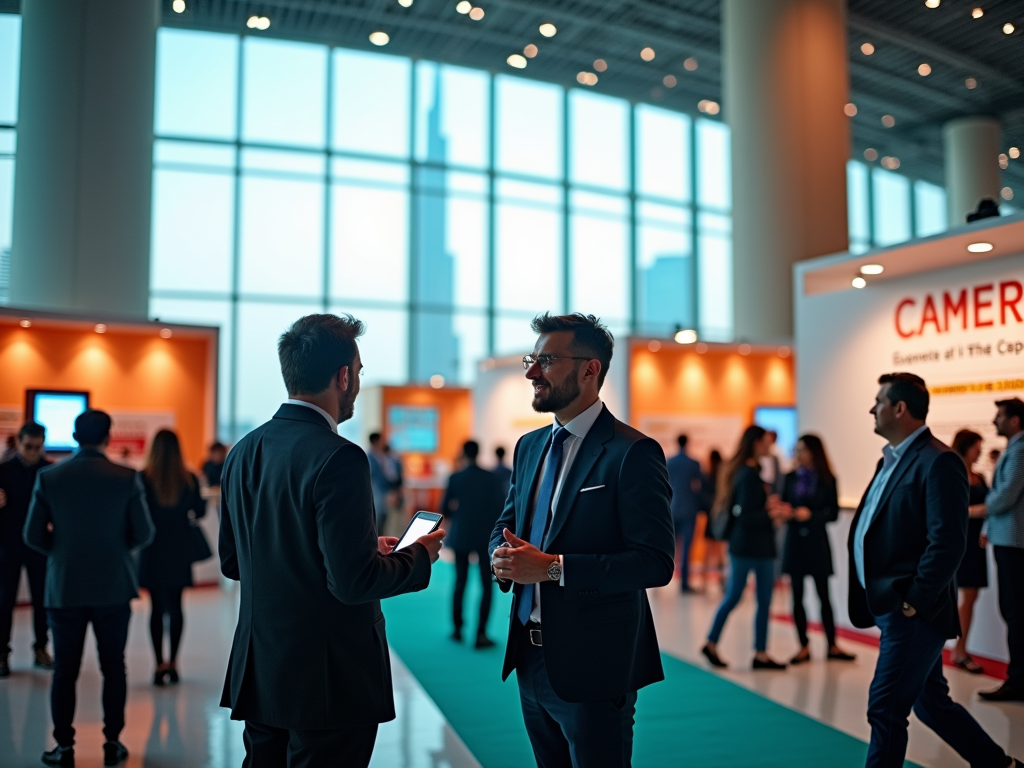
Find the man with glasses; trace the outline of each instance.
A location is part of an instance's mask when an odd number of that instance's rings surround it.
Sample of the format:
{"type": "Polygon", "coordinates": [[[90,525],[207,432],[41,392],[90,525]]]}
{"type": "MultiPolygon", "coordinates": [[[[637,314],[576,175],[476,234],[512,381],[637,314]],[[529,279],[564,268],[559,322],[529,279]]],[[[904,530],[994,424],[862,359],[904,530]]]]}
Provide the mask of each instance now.
{"type": "Polygon", "coordinates": [[[502,679],[516,669],[524,720],[539,767],[630,765],[637,689],[664,679],[656,634],[645,589],[667,585],[673,574],[674,537],[670,508],[671,493],[664,455],[658,443],[614,418],[598,395],[611,361],[614,342],[606,327],[592,315],[537,316],[531,327],[539,335],[533,354],[522,360],[534,392],[533,409],[554,414],[554,423],[521,437],[515,449],[510,492],[490,540],[491,563],[500,588],[514,594],[502,679]]]}

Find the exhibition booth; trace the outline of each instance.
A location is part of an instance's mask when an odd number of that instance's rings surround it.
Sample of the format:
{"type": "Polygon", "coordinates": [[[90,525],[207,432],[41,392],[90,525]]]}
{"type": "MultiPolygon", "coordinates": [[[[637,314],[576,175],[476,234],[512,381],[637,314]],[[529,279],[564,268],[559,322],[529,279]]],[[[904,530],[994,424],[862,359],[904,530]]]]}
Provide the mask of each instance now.
{"type": "MultiPolygon", "coordinates": [[[[884,440],[873,433],[873,417],[868,413],[878,389],[877,377],[884,372],[909,371],[924,377],[932,396],[928,423],[936,436],[948,444],[958,430],[968,428],[984,436],[983,452],[976,469],[990,480],[994,467],[989,458],[990,449],[1003,450],[1006,441],[996,436],[992,421],[996,411],[994,401],[1024,395],[1024,215],[987,219],[937,236],[859,255],[846,253],[802,262],[794,267],[794,298],[799,428],[822,436],[838,476],[841,504],[847,508],[837,525],[830,526],[836,571],[832,586],[838,623],[850,627],[846,606],[848,560],[846,542],[853,511],[872,477],[884,440]]],[[[994,562],[989,551],[989,588],[981,590],[967,647],[977,657],[1006,661],[1005,627],[998,613],[994,562]]]]}

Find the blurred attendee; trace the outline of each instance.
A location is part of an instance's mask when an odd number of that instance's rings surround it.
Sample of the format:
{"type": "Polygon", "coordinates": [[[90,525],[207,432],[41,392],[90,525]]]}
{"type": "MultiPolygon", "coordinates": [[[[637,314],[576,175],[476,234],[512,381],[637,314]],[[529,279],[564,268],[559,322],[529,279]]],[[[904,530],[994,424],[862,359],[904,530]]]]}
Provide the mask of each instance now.
{"type": "Polygon", "coordinates": [[[986,516],[985,533],[993,548],[997,569],[999,607],[1006,624],[1009,655],[1006,681],[997,689],[980,693],[981,698],[992,701],[1024,701],[1024,484],[1024,402],[1016,398],[996,402],[997,414],[994,420],[998,435],[1007,438],[1007,445],[994,473],[992,487],[985,498],[986,516]]]}
{"type": "Polygon", "coordinates": [[[382,436],[378,431],[369,435],[370,448],[367,453],[369,462],[371,485],[378,533],[384,536],[389,504],[388,495],[396,478],[394,473],[394,469],[390,459],[385,451],[382,436]]]}
{"type": "Polygon", "coordinates": [[[215,442],[210,445],[207,460],[203,463],[202,472],[207,486],[211,487],[219,487],[221,482],[221,476],[222,470],[227,454],[227,448],[222,442],[215,442]]]}
{"type": "MultiPolygon", "coordinates": [[[[390,444],[384,443],[383,448],[384,454],[389,464],[388,469],[389,487],[386,496],[387,509],[389,517],[396,512],[399,518],[404,517],[404,474],[401,458],[395,454],[390,444]]],[[[386,531],[382,530],[379,532],[383,535],[386,531]]]]}
{"type": "Polygon", "coordinates": [[[176,663],[183,627],[182,597],[184,588],[192,586],[192,563],[213,555],[200,528],[195,527],[194,522],[205,515],[206,507],[201,495],[198,478],[186,469],[177,435],[169,430],[160,430],[153,438],[143,475],[147,502],[156,530],[153,542],[140,553],[139,577],[140,585],[149,591],[151,599],[150,631],[156,664],[153,683],[159,686],[166,682],[177,683],[179,679],[176,663]],[[169,655],[165,659],[163,645],[165,617],[169,628],[169,655]]]}
{"type": "Polygon", "coordinates": [[[759,459],[760,477],[766,485],[770,493],[780,492],[783,475],[781,452],[777,444],[777,431],[768,428],[765,433],[769,442],[766,454],[759,459]]]}
{"type": "Polygon", "coordinates": [[[956,432],[952,446],[964,461],[970,482],[969,499],[969,514],[966,551],[956,575],[959,597],[959,614],[961,633],[951,654],[951,660],[955,665],[972,674],[979,674],[983,672],[982,666],[972,659],[965,648],[972,621],[974,608],[980,589],[988,586],[986,546],[982,541],[982,531],[986,510],[985,503],[988,487],[983,476],[973,470],[980,456],[982,443],[982,435],[967,429],[956,432]]]}
{"type": "Polygon", "coordinates": [[[766,652],[770,605],[774,584],[774,565],[776,550],[774,521],[787,519],[784,505],[770,504],[760,473],[760,461],[769,451],[770,439],[763,428],[751,425],[743,433],[737,451],[724,467],[719,481],[714,515],[727,514],[730,522],[723,538],[728,540],[731,566],[727,590],[717,611],[705,645],[701,651],[714,667],[727,667],[717,652],[717,643],[729,615],[739,602],[745,589],[749,572],[753,570],[756,580],[757,609],[755,620],[755,646],[754,669],[783,670],[787,665],[772,660],[766,652]]]}
{"type": "Polygon", "coordinates": [[[479,444],[468,440],[463,446],[462,454],[465,466],[450,476],[441,507],[442,513],[452,521],[445,543],[455,554],[456,576],[453,600],[453,640],[461,642],[462,638],[464,593],[468,578],[471,552],[477,554],[482,594],[479,610],[475,647],[479,649],[492,647],[496,644],[486,636],[486,631],[492,599],[492,573],[488,555],[488,543],[495,524],[502,511],[506,495],[499,476],[478,466],[479,444]]]}
{"type": "Polygon", "coordinates": [[[5,443],[5,447],[2,455],[0,455],[0,461],[5,461],[14,457],[17,453],[17,439],[15,435],[12,434],[7,436],[5,443]]]}
{"type": "Polygon", "coordinates": [[[703,567],[703,586],[706,590],[712,574],[722,584],[726,558],[726,552],[727,542],[715,539],[711,531],[711,517],[710,512],[714,507],[714,502],[717,496],[718,481],[723,463],[723,457],[718,449],[712,449],[709,454],[707,471],[703,477],[704,489],[703,493],[704,497],[702,505],[709,513],[704,533],[704,541],[705,557],[703,567]]]}
{"type": "Polygon", "coordinates": [[[15,456],[0,462],[0,679],[10,675],[9,660],[12,622],[22,568],[27,574],[33,612],[35,667],[52,670],[54,661],[47,651],[48,635],[44,596],[46,557],[25,545],[22,534],[37,473],[43,467],[53,463],[44,457],[45,427],[33,422],[27,422],[20,428],[17,438],[15,456]]]}
{"type": "Polygon", "coordinates": [[[501,479],[503,492],[507,495],[511,484],[512,470],[509,466],[505,464],[506,449],[502,446],[497,446],[494,451],[496,460],[496,464],[492,471],[501,479]]]}
{"type": "Polygon", "coordinates": [[[874,405],[875,432],[887,440],[873,476],[852,522],[849,539],[849,614],[854,627],[865,628],[877,625],[881,631],[879,652],[868,700],[868,720],[872,728],[867,758],[867,768],[903,766],[908,740],[908,722],[911,711],[973,766],[1014,766],[1013,762],[965,709],[951,699],[943,673],[942,650],[947,640],[960,635],[955,576],[967,542],[969,482],[962,458],[932,435],[926,424],[930,395],[923,379],[911,373],[894,373],[881,375],[874,405]]]}
{"type": "Polygon", "coordinates": [[[671,508],[677,542],[681,552],[680,556],[681,592],[686,593],[693,593],[690,583],[690,552],[693,543],[697,517],[702,505],[702,481],[700,464],[686,453],[688,435],[680,434],[677,438],[679,452],[667,460],[667,466],[672,493],[671,508]]]}
{"type": "Polygon", "coordinates": [[[787,522],[781,570],[790,576],[794,621],[802,648],[789,664],[800,664],[810,659],[807,619],[803,601],[805,578],[812,577],[820,601],[822,622],[828,644],[827,659],[849,661],[856,657],[837,647],[834,617],[829,594],[828,578],[833,574],[832,556],[826,525],[837,520],[839,512],[837,485],[821,440],[817,435],[805,434],[797,441],[795,454],[797,468],[785,476],[781,499],[791,517],[787,522]]]}
{"type": "Polygon", "coordinates": [[[51,710],[56,747],[41,756],[45,765],[74,765],[74,751],[76,687],[88,625],[92,623],[103,679],[104,765],[115,766],[127,759],[128,751],[118,739],[122,730],[127,693],[124,653],[131,614],[130,601],[138,595],[133,551],[152,542],[154,531],[140,477],[134,470],[111,462],[104,453],[109,443],[111,419],[104,411],[87,410],[76,418],[73,436],[80,447],[68,460],[42,470],[37,478],[24,530],[25,543],[48,556],[45,600],[54,646],[54,670],[51,692],[51,710]]]}

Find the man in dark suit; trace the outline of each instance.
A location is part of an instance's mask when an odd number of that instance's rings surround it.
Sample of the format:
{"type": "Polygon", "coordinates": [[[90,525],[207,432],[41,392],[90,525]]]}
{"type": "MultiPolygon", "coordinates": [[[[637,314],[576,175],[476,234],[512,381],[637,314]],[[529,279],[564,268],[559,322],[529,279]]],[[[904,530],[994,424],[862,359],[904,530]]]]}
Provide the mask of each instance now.
{"type": "Polygon", "coordinates": [[[47,651],[48,635],[44,596],[46,557],[25,545],[22,535],[36,477],[41,468],[53,463],[44,457],[45,427],[29,421],[19,429],[15,455],[0,463],[0,679],[10,675],[9,661],[12,621],[22,568],[26,572],[32,601],[35,642],[34,647],[35,667],[48,670],[53,670],[53,659],[47,651]]]}
{"type": "Polygon", "coordinates": [[[456,577],[453,599],[453,640],[461,643],[462,637],[464,592],[468,578],[470,553],[476,553],[479,559],[479,568],[482,591],[475,644],[476,649],[490,648],[496,644],[485,635],[490,612],[493,582],[488,553],[488,543],[495,524],[502,511],[505,497],[501,479],[494,473],[478,466],[479,444],[468,440],[463,447],[464,468],[451,475],[441,506],[443,514],[452,521],[445,545],[455,553],[456,577]]]}
{"type": "Polygon", "coordinates": [[[544,314],[532,321],[538,337],[533,354],[524,358],[525,375],[533,384],[535,411],[554,413],[554,424],[523,436],[515,448],[511,489],[490,541],[492,565],[501,589],[514,594],[502,679],[516,669],[525,723],[538,765],[543,768],[630,765],[637,689],[664,679],[656,633],[645,589],[666,585],[672,577],[674,541],[666,463],[659,444],[614,418],[599,399],[599,391],[611,360],[614,340],[595,316],[544,314]]]}
{"type": "Polygon", "coordinates": [[[363,324],[350,316],[312,315],[299,319],[281,336],[277,349],[289,398],[271,420],[243,437],[227,456],[222,477],[220,552],[223,575],[241,582],[240,607],[221,704],[231,709],[231,718],[244,721],[245,766],[367,766],[379,723],[395,719],[390,663],[380,599],[426,588],[444,531],[426,535],[401,551],[391,552],[398,540],[377,535],[369,462],[362,448],[336,434],[338,423],[351,418],[359,388],[360,359],[356,339],[363,333],[363,324]]]}
{"type": "Polygon", "coordinates": [[[502,483],[503,493],[507,496],[511,483],[512,469],[505,464],[506,449],[502,446],[497,446],[494,451],[496,460],[496,464],[492,471],[501,479],[502,483]]]}
{"type": "Polygon", "coordinates": [[[51,690],[51,707],[56,747],[41,758],[48,765],[74,766],[74,733],[75,689],[88,627],[92,623],[103,679],[104,743],[104,766],[115,766],[126,760],[129,752],[118,739],[123,727],[127,692],[124,655],[131,613],[130,601],[138,595],[136,569],[132,552],[151,543],[155,533],[139,475],[132,469],[110,462],[104,453],[109,441],[111,419],[104,411],[88,410],[76,418],[74,437],[80,447],[68,460],[39,471],[24,530],[24,540],[29,546],[47,556],[45,603],[54,644],[54,671],[51,690]]]}
{"type": "Polygon", "coordinates": [[[973,766],[1004,768],[1015,764],[964,708],[952,701],[943,675],[941,651],[947,639],[960,635],[955,574],[966,548],[969,484],[963,461],[955,452],[933,437],[925,422],[930,396],[923,380],[912,373],[883,374],[871,413],[875,416],[875,432],[889,441],[852,523],[850,537],[849,614],[855,627],[879,626],[881,633],[878,661],[869,694],[868,717],[872,730],[867,767],[902,767],[906,753],[908,721],[911,710],[973,766]]]}
{"type": "Polygon", "coordinates": [[[680,564],[681,578],[681,590],[684,594],[693,592],[689,582],[690,554],[694,538],[697,517],[702,505],[702,474],[699,462],[689,457],[686,451],[688,436],[681,433],[677,439],[680,451],[666,462],[672,493],[671,510],[676,536],[681,548],[680,564]]]}

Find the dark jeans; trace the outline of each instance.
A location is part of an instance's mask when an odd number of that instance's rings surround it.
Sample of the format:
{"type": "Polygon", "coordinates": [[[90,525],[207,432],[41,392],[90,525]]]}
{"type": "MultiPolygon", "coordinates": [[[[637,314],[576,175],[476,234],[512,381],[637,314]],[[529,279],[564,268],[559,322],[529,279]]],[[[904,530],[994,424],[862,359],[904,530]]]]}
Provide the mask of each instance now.
{"type": "Polygon", "coordinates": [[[151,604],[150,629],[151,639],[157,664],[164,663],[163,647],[164,625],[165,615],[168,619],[170,652],[169,659],[171,665],[175,663],[183,630],[182,589],[155,589],[150,589],[151,604]]]}
{"type": "Polygon", "coordinates": [[[695,538],[696,516],[674,521],[676,537],[680,543],[681,549],[680,559],[681,589],[686,590],[690,588],[689,580],[690,574],[690,552],[695,538]]]}
{"type": "Polygon", "coordinates": [[[516,670],[525,725],[535,756],[538,768],[589,768],[599,766],[606,768],[618,767],[629,768],[631,761],[636,692],[612,699],[574,703],[563,701],[551,688],[541,647],[533,646],[526,637],[526,628],[513,621],[523,635],[518,642],[516,670]]]}
{"type": "Polygon", "coordinates": [[[46,612],[44,604],[46,557],[38,553],[30,551],[0,551],[0,656],[9,654],[13,615],[22,568],[26,570],[32,604],[35,643],[33,647],[37,650],[45,650],[48,641],[46,612]]]}
{"type": "Polygon", "coordinates": [[[717,611],[708,638],[709,642],[717,643],[729,615],[739,602],[745,589],[749,572],[754,571],[756,580],[757,609],[755,619],[755,650],[761,652],[766,651],[771,599],[774,585],[774,558],[752,558],[732,556],[727,590],[717,611]]]}
{"type": "Polygon", "coordinates": [[[54,644],[54,669],[51,691],[51,708],[54,727],[53,735],[58,745],[69,746],[74,743],[75,730],[72,726],[76,704],[76,685],[81,663],[88,624],[92,622],[103,680],[102,699],[104,715],[104,735],[108,741],[116,741],[124,726],[124,713],[127,693],[124,655],[131,612],[129,604],[98,607],[51,608],[47,611],[54,644]]]}
{"type": "Polygon", "coordinates": [[[347,728],[327,730],[289,730],[265,725],[246,719],[243,738],[246,753],[242,768],[331,768],[338,765],[347,768],[365,768],[370,762],[378,728],[377,724],[352,726],[347,728]]]}
{"type": "Polygon", "coordinates": [[[995,546],[994,551],[997,569],[999,606],[1001,614],[1007,626],[1007,640],[1009,651],[1008,675],[1006,685],[1017,691],[1024,692],[1024,549],[1015,547],[995,546]]]}
{"type": "MultiPolygon", "coordinates": [[[[461,632],[463,624],[463,610],[464,594],[467,582],[470,564],[469,559],[469,552],[455,552],[456,579],[453,597],[453,622],[455,630],[461,632]]],[[[477,636],[485,635],[492,601],[493,583],[489,560],[485,553],[478,553],[479,561],[479,573],[482,592],[477,629],[477,636]]]]}
{"type": "Polygon", "coordinates": [[[900,610],[875,619],[881,631],[878,661],[869,692],[868,719],[872,729],[866,768],[903,768],[908,739],[908,720],[911,711],[948,744],[973,768],[1006,768],[1010,759],[963,707],[951,700],[947,683],[943,675],[941,652],[946,640],[945,633],[916,617],[906,618],[900,610]]]}
{"type": "MultiPolygon", "coordinates": [[[[793,605],[793,616],[801,646],[807,647],[809,641],[807,634],[807,618],[804,605],[804,584],[806,576],[791,576],[791,586],[793,605]]],[[[829,645],[835,645],[836,635],[832,608],[830,600],[827,575],[813,575],[814,582],[821,606],[821,617],[823,626],[829,645]]]]}

